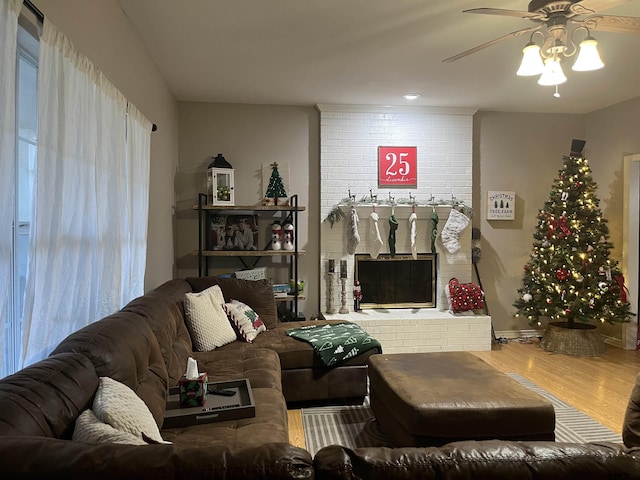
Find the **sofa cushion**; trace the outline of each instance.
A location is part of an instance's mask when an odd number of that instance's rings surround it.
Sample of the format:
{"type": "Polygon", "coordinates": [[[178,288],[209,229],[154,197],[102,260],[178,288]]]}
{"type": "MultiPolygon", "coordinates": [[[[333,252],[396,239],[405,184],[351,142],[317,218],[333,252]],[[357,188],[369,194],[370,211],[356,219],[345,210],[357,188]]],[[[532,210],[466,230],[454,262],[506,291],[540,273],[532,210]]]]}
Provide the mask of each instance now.
{"type": "Polygon", "coordinates": [[[162,434],[165,439],[170,441],[175,445],[192,445],[211,446],[224,445],[233,450],[239,450],[269,443],[289,441],[287,407],[282,393],[278,390],[271,388],[259,388],[252,386],[252,392],[256,408],[255,416],[236,420],[208,423],[181,428],[163,429],[162,434]]]}
{"type": "Polygon", "coordinates": [[[111,443],[137,445],[147,445],[143,438],[126,431],[119,430],[104,422],[97,418],[93,410],[87,409],[80,415],[76,421],[72,439],[74,441],[89,443],[111,443]]]}
{"type": "Polygon", "coordinates": [[[163,441],[156,423],[148,408],[135,392],[125,385],[108,377],[101,377],[99,386],[96,392],[93,404],[93,410],[97,418],[118,430],[130,433],[137,438],[143,438],[143,434],[156,442],[162,443],[163,441]]]}
{"type": "Polygon", "coordinates": [[[186,363],[193,350],[191,338],[186,326],[184,310],[184,294],[192,291],[190,284],[180,278],[166,282],[143,296],[133,300],[123,308],[123,311],[134,313],[147,323],[157,338],[162,356],[167,370],[169,386],[176,386],[179,380],[185,371],[186,363]]]}
{"type": "MultiPolygon", "coordinates": [[[[327,368],[313,350],[313,346],[306,342],[287,336],[284,332],[289,329],[315,325],[323,325],[335,323],[344,323],[344,320],[314,320],[316,321],[294,322],[285,322],[259,335],[254,341],[252,345],[255,347],[262,347],[271,349],[278,353],[280,360],[282,370],[312,368],[325,369],[327,368]]],[[[371,349],[344,362],[339,366],[359,366],[366,365],[368,356],[382,352],[378,349],[371,349]]]]}
{"type": "Polygon", "coordinates": [[[259,333],[266,331],[266,328],[259,315],[252,308],[245,304],[236,300],[233,300],[229,303],[225,303],[223,307],[229,319],[236,328],[241,338],[248,343],[252,343],[259,333]]]}
{"type": "Polygon", "coordinates": [[[190,333],[195,351],[209,351],[236,340],[236,334],[231,325],[223,307],[225,301],[219,286],[215,285],[198,293],[185,293],[184,305],[187,326],[190,333]]]}
{"type": "Polygon", "coordinates": [[[192,287],[195,292],[201,291],[213,285],[219,285],[222,290],[226,301],[229,302],[234,299],[247,304],[259,314],[267,329],[275,327],[278,323],[278,317],[276,305],[273,293],[273,287],[271,281],[267,279],[257,280],[254,281],[235,278],[223,278],[211,277],[190,277],[185,279],[192,287]]]}
{"type": "Polygon", "coordinates": [[[161,425],[164,415],[168,385],[167,372],[157,339],[147,323],[138,315],[131,312],[121,311],[88,325],[69,336],[56,347],[53,354],[68,352],[82,353],[91,360],[99,377],[109,377],[127,385],[142,399],[154,416],[157,425],[161,425]]]}
{"type": "Polygon", "coordinates": [[[45,359],[0,380],[0,436],[21,436],[71,438],[75,420],[81,412],[90,406],[99,381],[94,366],[88,358],[79,353],[62,353],[45,359]]]}
{"type": "Polygon", "coordinates": [[[279,358],[275,352],[269,349],[253,347],[255,345],[237,341],[215,350],[208,352],[194,352],[193,356],[197,361],[200,370],[208,373],[209,383],[226,380],[248,378],[252,388],[270,388],[280,391],[282,390],[281,372],[279,358]]]}
{"type": "Polygon", "coordinates": [[[640,446],[640,373],[636,378],[636,382],[631,392],[628,402],[622,427],[622,436],[625,446],[631,448],[640,446]]]}

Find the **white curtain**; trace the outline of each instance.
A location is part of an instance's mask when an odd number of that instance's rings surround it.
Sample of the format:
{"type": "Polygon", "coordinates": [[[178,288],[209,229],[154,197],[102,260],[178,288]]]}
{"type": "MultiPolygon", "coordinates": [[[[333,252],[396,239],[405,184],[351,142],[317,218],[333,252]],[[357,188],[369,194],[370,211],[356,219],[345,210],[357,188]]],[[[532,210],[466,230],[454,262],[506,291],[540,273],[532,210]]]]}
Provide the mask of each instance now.
{"type": "Polygon", "coordinates": [[[64,35],[45,18],[40,45],[38,112],[38,147],[34,209],[25,300],[22,365],[26,366],[47,356],[54,347],[70,333],[117,310],[133,298],[142,294],[146,251],[150,123],[139,114],[137,120],[127,120],[127,100],[85,56],[78,52],[64,35]]]}
{"type": "Polygon", "coordinates": [[[127,208],[128,216],[128,224],[124,226],[130,234],[128,239],[129,245],[125,250],[130,254],[129,258],[123,258],[123,280],[121,286],[123,297],[127,297],[131,291],[141,294],[144,289],[144,280],[146,261],[148,221],[149,202],[150,156],[150,134],[153,124],[133,105],[129,103],[127,118],[127,163],[129,170],[128,178],[129,182],[128,189],[129,195],[127,208]]]}
{"type": "Polygon", "coordinates": [[[8,320],[10,299],[9,294],[9,286],[12,282],[11,271],[13,233],[15,178],[15,166],[16,162],[15,151],[16,138],[15,121],[15,101],[16,59],[18,15],[22,6],[22,0],[2,0],[0,4],[0,371],[2,371],[2,364],[5,336],[5,325],[8,320]]]}

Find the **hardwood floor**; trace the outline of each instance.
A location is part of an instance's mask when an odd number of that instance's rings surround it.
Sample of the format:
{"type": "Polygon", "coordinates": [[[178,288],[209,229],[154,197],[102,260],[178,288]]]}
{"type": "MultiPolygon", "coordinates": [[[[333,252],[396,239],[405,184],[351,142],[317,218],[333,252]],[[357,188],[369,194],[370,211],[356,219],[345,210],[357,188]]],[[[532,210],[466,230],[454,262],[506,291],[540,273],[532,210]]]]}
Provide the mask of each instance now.
{"type": "MultiPolygon", "coordinates": [[[[621,349],[607,345],[606,354],[600,357],[576,357],[551,353],[543,350],[535,340],[530,344],[511,341],[507,344],[498,344],[490,351],[473,353],[495,368],[506,373],[516,373],[526,378],[616,432],[620,433],[629,396],[640,370],[640,352],[621,349]]],[[[305,448],[301,410],[289,410],[289,437],[292,444],[305,448]]]]}

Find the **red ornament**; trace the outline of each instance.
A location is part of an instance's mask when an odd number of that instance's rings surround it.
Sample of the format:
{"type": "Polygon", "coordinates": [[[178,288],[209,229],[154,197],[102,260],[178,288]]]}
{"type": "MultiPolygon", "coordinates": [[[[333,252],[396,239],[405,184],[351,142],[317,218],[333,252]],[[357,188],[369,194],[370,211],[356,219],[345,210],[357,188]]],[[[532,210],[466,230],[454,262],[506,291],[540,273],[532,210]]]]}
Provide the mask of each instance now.
{"type": "Polygon", "coordinates": [[[556,271],[556,278],[561,281],[562,281],[566,280],[569,276],[569,271],[565,269],[559,269],[557,270],[556,271]]]}

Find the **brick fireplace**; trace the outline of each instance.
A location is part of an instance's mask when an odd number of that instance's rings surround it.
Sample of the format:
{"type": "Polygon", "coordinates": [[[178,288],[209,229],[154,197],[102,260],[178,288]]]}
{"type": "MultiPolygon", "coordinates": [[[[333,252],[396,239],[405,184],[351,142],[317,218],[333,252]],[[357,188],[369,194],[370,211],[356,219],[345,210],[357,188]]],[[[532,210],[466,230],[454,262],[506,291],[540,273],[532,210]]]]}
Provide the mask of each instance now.
{"type": "Polygon", "coordinates": [[[352,207],[344,201],[350,193],[357,199],[353,206],[359,218],[358,231],[360,238],[355,254],[366,254],[371,252],[374,229],[371,218],[374,208],[379,217],[378,226],[384,245],[381,253],[388,253],[389,216],[393,212],[399,224],[396,233],[396,252],[407,256],[411,251],[409,216],[416,211],[416,248],[418,253],[431,253],[431,218],[434,213],[438,216],[438,234],[446,222],[454,200],[472,208],[472,127],[473,111],[466,109],[391,108],[320,105],[321,143],[320,166],[321,220],[325,220],[330,211],[338,206],[346,217],[332,226],[328,221],[321,222],[321,285],[320,292],[322,313],[328,318],[341,318],[355,321],[381,341],[385,352],[468,350],[490,350],[490,317],[482,315],[453,315],[448,312],[444,287],[452,276],[465,283],[472,280],[471,244],[471,225],[461,232],[459,240],[461,249],[453,255],[445,250],[438,236],[436,243],[436,277],[434,297],[435,308],[423,307],[394,309],[382,308],[353,313],[354,255],[347,254],[349,216],[352,207]],[[378,187],[377,148],[384,145],[417,146],[417,188],[378,187]],[[339,308],[341,303],[339,274],[333,277],[327,276],[329,259],[339,265],[341,260],[347,260],[347,304],[350,314],[327,315],[327,292],[330,277],[334,282],[333,305],[339,308]],[[386,201],[374,205],[365,201],[371,193],[386,201]]]}

